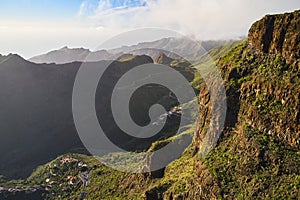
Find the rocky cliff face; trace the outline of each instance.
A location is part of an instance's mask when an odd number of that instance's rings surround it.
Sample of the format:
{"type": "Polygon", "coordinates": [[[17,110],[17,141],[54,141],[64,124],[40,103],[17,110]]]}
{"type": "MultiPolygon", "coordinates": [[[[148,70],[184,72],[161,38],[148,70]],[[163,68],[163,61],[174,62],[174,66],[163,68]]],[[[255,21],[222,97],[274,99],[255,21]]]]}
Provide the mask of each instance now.
{"type": "MultiPolygon", "coordinates": [[[[231,129],[242,124],[246,123],[267,134],[275,137],[279,140],[295,147],[299,147],[300,141],[299,127],[300,117],[300,98],[299,93],[300,89],[299,85],[300,53],[300,11],[294,11],[296,12],[277,15],[268,15],[259,21],[254,23],[249,31],[249,36],[248,40],[236,47],[228,54],[219,60],[217,64],[223,76],[226,86],[227,103],[228,107],[225,125],[225,130],[231,129]]],[[[200,97],[200,101],[207,102],[204,114],[200,112],[200,122],[205,123],[209,123],[209,116],[203,118],[210,109],[208,106],[206,85],[204,84],[200,97]]],[[[201,141],[201,134],[197,134],[195,142],[201,141]]],[[[199,132],[204,131],[200,127],[199,132]]],[[[200,126],[204,127],[204,123],[200,126]]]]}
{"type": "MultiPolygon", "coordinates": [[[[265,198],[269,197],[274,198],[296,198],[299,194],[300,189],[298,184],[299,176],[300,114],[300,64],[299,53],[300,47],[299,10],[294,13],[268,16],[257,22],[250,28],[248,40],[233,48],[230,52],[218,60],[217,65],[223,77],[226,89],[227,103],[227,111],[225,125],[217,146],[203,159],[195,162],[195,188],[209,188],[209,191],[197,196],[193,196],[194,199],[203,197],[210,198],[240,199],[265,198]],[[291,190],[286,189],[289,184],[293,185],[291,190]]],[[[211,121],[211,99],[207,89],[207,83],[202,83],[199,97],[200,105],[199,126],[194,138],[194,147],[201,156],[202,140],[211,121]]]]}
{"type": "Polygon", "coordinates": [[[294,11],[296,12],[277,15],[267,15],[262,19],[253,24],[249,32],[249,42],[252,47],[257,50],[267,53],[279,54],[283,56],[289,63],[299,58],[300,58],[300,11],[294,11]]]}

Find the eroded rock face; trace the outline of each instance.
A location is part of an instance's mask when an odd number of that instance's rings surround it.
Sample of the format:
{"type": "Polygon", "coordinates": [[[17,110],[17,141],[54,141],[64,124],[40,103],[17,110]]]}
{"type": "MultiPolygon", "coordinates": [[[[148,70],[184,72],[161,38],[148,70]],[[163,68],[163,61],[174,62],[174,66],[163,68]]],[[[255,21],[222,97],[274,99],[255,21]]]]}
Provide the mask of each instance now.
{"type": "Polygon", "coordinates": [[[158,56],[154,59],[154,62],[158,64],[169,65],[170,65],[170,64],[173,60],[173,59],[168,57],[162,52],[160,52],[158,56]]]}
{"type": "Polygon", "coordinates": [[[292,13],[288,13],[279,15],[268,15],[253,24],[249,31],[248,37],[249,39],[249,44],[255,49],[261,51],[265,53],[280,54],[286,59],[288,63],[292,63],[295,60],[300,58],[300,10],[299,10],[292,13]]]}
{"type": "MultiPolygon", "coordinates": [[[[300,11],[277,15],[268,15],[259,21],[253,24],[249,32],[249,36],[248,41],[235,48],[226,56],[220,59],[217,65],[222,73],[226,90],[227,102],[227,111],[223,134],[226,134],[231,129],[245,123],[289,145],[294,147],[298,147],[300,143],[299,126],[300,115],[299,96],[300,87],[299,89],[300,35],[300,11]]],[[[211,100],[207,101],[209,95],[204,82],[199,95],[200,106],[199,111],[199,124],[197,132],[194,138],[194,143],[196,147],[200,148],[202,140],[207,129],[211,115],[211,100]]]]}

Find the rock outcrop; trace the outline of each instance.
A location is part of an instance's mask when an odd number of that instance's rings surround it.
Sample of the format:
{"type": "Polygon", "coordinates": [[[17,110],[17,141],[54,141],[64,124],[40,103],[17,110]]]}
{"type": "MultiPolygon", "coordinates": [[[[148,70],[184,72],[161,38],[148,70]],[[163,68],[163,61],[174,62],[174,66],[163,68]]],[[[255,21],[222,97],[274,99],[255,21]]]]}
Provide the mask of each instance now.
{"type": "Polygon", "coordinates": [[[248,37],[250,45],[255,49],[265,53],[278,54],[282,55],[286,59],[289,64],[300,57],[300,10],[291,13],[287,13],[278,15],[267,15],[262,19],[254,23],[250,29],[248,37]]]}
{"type": "Polygon", "coordinates": [[[173,60],[174,59],[170,58],[167,56],[162,52],[160,52],[154,60],[154,63],[166,65],[170,65],[173,60]]]}

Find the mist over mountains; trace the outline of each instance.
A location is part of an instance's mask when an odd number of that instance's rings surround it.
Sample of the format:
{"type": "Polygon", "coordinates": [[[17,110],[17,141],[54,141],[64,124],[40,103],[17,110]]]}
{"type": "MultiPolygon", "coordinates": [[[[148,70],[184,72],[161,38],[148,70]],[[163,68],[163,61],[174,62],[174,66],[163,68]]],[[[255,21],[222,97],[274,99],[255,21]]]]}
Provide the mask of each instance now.
{"type": "Polygon", "coordinates": [[[189,39],[183,38],[177,38],[171,37],[169,38],[164,38],[151,42],[143,42],[135,45],[129,46],[123,46],[119,48],[106,50],[104,49],[96,51],[90,51],[89,49],[79,48],[72,49],[67,47],[63,47],[63,48],[30,58],[29,61],[36,63],[50,63],[63,64],[78,61],[93,62],[103,60],[113,60],[118,58],[122,55],[126,54],[141,55],[148,55],[153,59],[161,52],[165,53],[169,57],[174,58],[178,58],[182,57],[188,59],[194,59],[198,58],[205,53],[213,48],[232,42],[232,40],[203,41],[195,42],[189,39]],[[170,53],[169,49],[171,49],[174,51],[170,53]]]}

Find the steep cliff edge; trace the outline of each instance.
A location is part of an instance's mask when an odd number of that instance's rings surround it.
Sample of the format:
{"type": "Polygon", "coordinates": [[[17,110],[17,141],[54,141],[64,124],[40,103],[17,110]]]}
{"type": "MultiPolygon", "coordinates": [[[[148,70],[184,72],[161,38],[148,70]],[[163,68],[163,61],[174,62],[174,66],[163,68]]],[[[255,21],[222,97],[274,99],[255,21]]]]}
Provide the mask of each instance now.
{"type": "Polygon", "coordinates": [[[227,121],[231,125],[233,119],[229,118],[234,110],[238,122],[246,122],[265,132],[294,147],[299,147],[300,141],[299,129],[300,117],[300,98],[299,94],[300,88],[299,80],[300,74],[300,11],[294,11],[296,12],[277,15],[268,15],[253,24],[249,31],[249,36],[248,41],[238,46],[220,60],[218,64],[222,72],[227,85],[228,101],[229,105],[234,104],[228,114],[227,121]]]}
{"type": "MultiPolygon", "coordinates": [[[[197,159],[195,166],[195,181],[198,188],[207,190],[201,195],[193,195],[193,198],[238,198],[244,199],[261,198],[298,198],[300,193],[300,176],[299,172],[300,156],[299,146],[300,142],[300,65],[299,54],[300,46],[299,11],[287,14],[267,16],[253,25],[250,30],[248,40],[233,48],[230,52],[219,59],[217,65],[222,74],[226,88],[227,102],[228,107],[224,129],[216,147],[204,158],[197,159]]],[[[200,107],[199,121],[201,125],[195,136],[194,141],[195,148],[201,155],[201,148],[203,135],[210,122],[210,117],[206,114],[212,112],[206,84],[202,83],[199,100],[205,104],[200,107]]]]}
{"type": "Polygon", "coordinates": [[[267,53],[279,54],[283,56],[289,63],[294,61],[300,58],[300,10],[291,13],[287,13],[279,15],[266,15],[263,19],[258,21],[251,26],[249,33],[249,44],[255,49],[267,53]]]}

